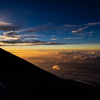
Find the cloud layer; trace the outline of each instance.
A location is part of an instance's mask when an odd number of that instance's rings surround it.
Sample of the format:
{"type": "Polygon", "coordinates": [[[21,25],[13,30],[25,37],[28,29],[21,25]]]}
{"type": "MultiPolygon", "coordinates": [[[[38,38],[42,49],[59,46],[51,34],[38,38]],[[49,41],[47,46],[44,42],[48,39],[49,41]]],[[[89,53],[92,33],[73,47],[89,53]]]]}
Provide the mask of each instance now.
{"type": "MultiPolygon", "coordinates": [[[[33,27],[23,28],[21,26],[12,24],[13,23],[3,22],[4,21],[0,22],[0,31],[4,31],[2,33],[4,34],[0,35],[0,46],[1,44],[4,45],[26,45],[24,44],[29,45],[56,45],[73,44],[80,44],[78,43],[69,42],[63,41],[67,39],[70,40],[79,39],[83,39],[83,37],[65,37],[65,38],[61,36],[61,34],[65,34],[63,35],[66,36],[66,33],[67,31],[71,33],[69,34],[80,35],[84,35],[83,32],[90,27],[97,25],[100,25],[100,22],[88,23],[81,25],[66,25],[68,24],[64,25],[58,26],[53,25],[53,23],[49,23],[42,25],[33,27]],[[54,31],[56,33],[47,33],[50,31],[54,31]],[[42,33],[42,34],[39,33],[43,32],[42,33]],[[55,41],[53,42],[50,41],[55,41]],[[40,34],[37,34],[38,33],[40,34]],[[55,38],[56,37],[58,38],[55,38]]],[[[90,31],[88,36],[92,36],[93,31],[90,31]]]]}
{"type": "Polygon", "coordinates": [[[3,31],[7,31],[16,30],[20,28],[20,26],[18,25],[14,25],[11,23],[4,22],[0,22],[0,30],[3,31]]]}

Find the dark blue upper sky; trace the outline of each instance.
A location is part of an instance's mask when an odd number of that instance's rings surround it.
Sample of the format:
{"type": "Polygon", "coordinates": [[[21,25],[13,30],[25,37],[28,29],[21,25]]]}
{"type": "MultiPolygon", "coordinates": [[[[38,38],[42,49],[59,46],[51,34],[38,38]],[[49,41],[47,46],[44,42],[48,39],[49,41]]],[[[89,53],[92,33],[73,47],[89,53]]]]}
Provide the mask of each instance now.
{"type": "Polygon", "coordinates": [[[0,12],[1,12],[0,16],[3,12],[3,14],[8,14],[8,18],[9,17],[10,17],[14,20],[21,21],[29,22],[29,23],[33,22],[35,25],[38,24],[43,24],[48,22],[52,22],[57,24],[83,24],[91,22],[96,22],[100,21],[100,11],[99,0],[95,1],[91,0],[78,0],[80,1],[74,0],[18,0],[15,1],[11,0],[5,0],[7,1],[2,0],[1,2],[0,0],[0,12]]]}
{"type": "Polygon", "coordinates": [[[99,38],[100,40],[100,5],[99,0],[94,0],[96,1],[90,0],[15,0],[17,1],[11,0],[5,0],[7,1],[1,0],[0,3],[0,22],[3,22],[1,23],[0,24],[0,33],[1,37],[0,41],[3,43],[9,44],[24,43],[33,43],[49,45],[50,44],[56,45],[61,44],[81,44],[79,43],[85,44],[100,43],[99,38]]]}

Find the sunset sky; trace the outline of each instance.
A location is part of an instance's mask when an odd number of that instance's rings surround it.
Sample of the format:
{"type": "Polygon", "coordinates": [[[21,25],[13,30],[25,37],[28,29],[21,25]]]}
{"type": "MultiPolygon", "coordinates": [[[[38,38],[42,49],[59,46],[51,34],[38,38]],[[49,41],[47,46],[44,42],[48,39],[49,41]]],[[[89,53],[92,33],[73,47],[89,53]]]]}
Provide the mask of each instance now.
{"type": "Polygon", "coordinates": [[[11,48],[22,48],[47,49],[61,49],[59,48],[66,49],[99,49],[100,51],[100,5],[99,0],[92,1],[90,0],[78,0],[80,1],[74,0],[15,0],[17,1],[10,0],[4,1],[6,0],[1,0],[0,3],[0,45],[1,47],[10,49],[11,48]]]}
{"type": "MultiPolygon", "coordinates": [[[[0,48],[4,49],[13,54],[24,59],[37,66],[55,75],[64,79],[70,79],[79,80],[83,82],[94,83],[100,83],[100,28],[100,5],[99,0],[5,0],[0,0],[0,48]]],[[[6,57],[5,54],[4,57],[6,57]]]]}

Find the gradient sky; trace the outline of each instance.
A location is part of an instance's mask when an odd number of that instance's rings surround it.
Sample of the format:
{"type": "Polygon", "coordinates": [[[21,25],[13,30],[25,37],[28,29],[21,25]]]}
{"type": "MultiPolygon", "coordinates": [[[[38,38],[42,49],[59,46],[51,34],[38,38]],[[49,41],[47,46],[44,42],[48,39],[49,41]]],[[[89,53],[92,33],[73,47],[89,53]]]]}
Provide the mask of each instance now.
{"type": "Polygon", "coordinates": [[[99,0],[95,1],[87,0],[60,0],[15,0],[17,1],[9,0],[1,0],[0,3],[0,46],[7,46],[11,47],[13,46],[16,48],[18,46],[32,47],[41,48],[80,48],[84,49],[87,48],[96,49],[94,48],[100,49],[100,5],[99,0]]]}

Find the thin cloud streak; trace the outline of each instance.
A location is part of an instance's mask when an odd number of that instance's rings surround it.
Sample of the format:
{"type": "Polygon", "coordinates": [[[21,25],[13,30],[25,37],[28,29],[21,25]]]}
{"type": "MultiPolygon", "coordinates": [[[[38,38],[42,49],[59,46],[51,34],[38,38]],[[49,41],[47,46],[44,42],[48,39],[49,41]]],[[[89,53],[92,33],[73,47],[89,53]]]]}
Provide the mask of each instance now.
{"type": "Polygon", "coordinates": [[[85,26],[87,27],[80,28],[73,31],[71,32],[74,33],[78,33],[76,34],[80,33],[79,34],[89,27],[90,26],[85,26]]]}
{"type": "Polygon", "coordinates": [[[67,39],[83,39],[83,37],[76,37],[72,38],[64,38],[64,40],[67,39]]]}
{"type": "Polygon", "coordinates": [[[79,26],[84,26],[86,27],[79,28],[75,30],[72,31],[72,33],[76,34],[74,35],[78,35],[82,34],[83,31],[88,28],[96,25],[100,25],[100,22],[95,22],[93,23],[89,23],[81,25],[79,26]]]}
{"type": "Polygon", "coordinates": [[[96,22],[92,23],[88,23],[84,25],[87,25],[92,26],[96,25],[100,25],[100,22],[96,22]]]}
{"type": "Polygon", "coordinates": [[[6,22],[0,21],[0,30],[3,31],[7,31],[16,30],[20,28],[20,26],[18,25],[13,25],[12,23],[8,23],[6,22]]]}

